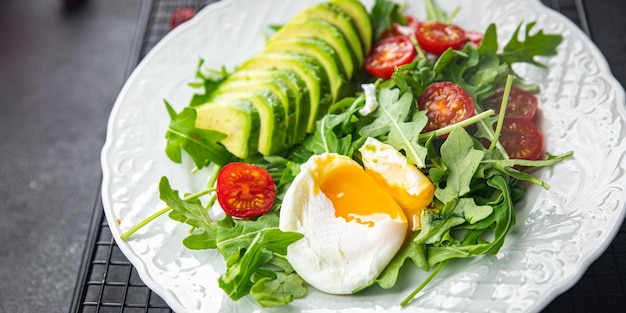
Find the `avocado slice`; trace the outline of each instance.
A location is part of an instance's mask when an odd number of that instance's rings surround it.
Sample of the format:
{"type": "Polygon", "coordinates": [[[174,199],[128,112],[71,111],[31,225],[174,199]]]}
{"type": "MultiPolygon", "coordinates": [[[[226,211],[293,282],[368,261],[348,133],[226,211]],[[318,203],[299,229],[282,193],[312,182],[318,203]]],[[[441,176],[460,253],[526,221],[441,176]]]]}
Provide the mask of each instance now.
{"type": "Polygon", "coordinates": [[[370,16],[361,2],[356,0],[333,0],[328,4],[331,6],[336,6],[352,18],[352,20],[358,32],[363,47],[364,53],[366,56],[372,48],[373,35],[373,31],[370,16]]]}
{"type": "Polygon", "coordinates": [[[285,148],[286,136],[287,131],[285,115],[285,111],[279,98],[269,90],[269,86],[265,86],[258,82],[257,84],[245,86],[238,88],[233,88],[230,90],[216,91],[209,102],[226,102],[245,99],[250,101],[257,111],[260,119],[260,127],[258,141],[258,151],[264,155],[270,155],[275,154],[285,148]]]}
{"type": "MultiPolygon", "coordinates": [[[[274,75],[287,79],[285,81],[290,89],[293,91],[295,98],[293,102],[288,107],[289,112],[295,112],[295,126],[294,133],[287,138],[292,137],[294,143],[299,143],[306,137],[306,124],[298,121],[307,120],[310,113],[310,94],[306,83],[300,78],[298,74],[291,70],[262,69],[258,70],[242,70],[234,72],[229,78],[235,80],[244,80],[259,79],[274,75]]],[[[286,114],[291,116],[291,113],[286,114]]]]}
{"type": "Polygon", "coordinates": [[[345,69],[343,67],[336,52],[332,47],[322,40],[315,38],[303,38],[295,37],[278,41],[274,41],[263,51],[270,52],[282,52],[306,54],[318,60],[326,72],[329,80],[330,87],[334,102],[346,95],[350,89],[349,86],[345,69]]]}
{"type": "Polygon", "coordinates": [[[290,21],[277,31],[267,42],[267,46],[271,45],[276,41],[280,41],[291,38],[316,38],[327,42],[336,52],[346,73],[348,79],[351,79],[355,70],[355,66],[359,69],[360,65],[356,63],[356,59],[353,55],[350,47],[342,33],[337,27],[322,19],[318,18],[307,18],[294,21],[290,21]]]}
{"type": "Polygon", "coordinates": [[[247,73],[248,71],[241,71],[236,75],[231,75],[220,87],[217,91],[218,94],[222,92],[230,92],[244,90],[259,90],[266,89],[279,99],[284,112],[275,116],[279,119],[284,119],[286,134],[285,143],[290,147],[294,142],[294,137],[296,137],[296,96],[299,91],[292,86],[288,76],[284,72],[278,71],[261,71],[254,73],[247,73]]]}
{"type": "Polygon", "coordinates": [[[310,106],[310,112],[308,116],[299,116],[296,121],[298,132],[304,129],[309,133],[314,132],[317,119],[323,115],[332,102],[332,97],[327,75],[323,68],[316,59],[303,54],[289,53],[277,53],[263,52],[244,63],[238,70],[249,69],[262,69],[291,70],[295,72],[305,83],[309,92],[310,106]]]}
{"type": "Polygon", "coordinates": [[[363,64],[364,55],[363,54],[363,50],[358,33],[352,21],[351,17],[344,13],[342,10],[335,6],[334,7],[324,3],[311,7],[310,7],[302,11],[291,20],[295,21],[310,18],[320,18],[330,23],[338,28],[344,36],[351,49],[356,59],[359,66],[363,64]]]}
{"type": "Polygon", "coordinates": [[[238,158],[245,158],[249,155],[249,151],[256,151],[258,146],[259,137],[260,121],[259,115],[250,101],[244,100],[237,100],[224,103],[207,102],[208,103],[193,107],[196,111],[196,115],[195,126],[198,128],[219,131],[228,136],[220,142],[226,149],[238,158]]]}

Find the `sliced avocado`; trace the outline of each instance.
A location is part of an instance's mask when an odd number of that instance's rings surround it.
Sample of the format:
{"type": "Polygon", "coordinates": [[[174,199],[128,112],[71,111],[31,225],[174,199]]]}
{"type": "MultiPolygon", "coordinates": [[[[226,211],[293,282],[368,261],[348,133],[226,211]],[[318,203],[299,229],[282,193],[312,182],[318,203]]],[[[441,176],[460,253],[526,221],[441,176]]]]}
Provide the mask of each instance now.
{"type": "Polygon", "coordinates": [[[346,73],[335,50],[324,41],[316,38],[303,38],[295,37],[289,39],[274,41],[266,47],[265,52],[282,52],[306,54],[318,60],[320,64],[324,67],[328,77],[333,98],[333,102],[336,101],[346,95],[349,89],[346,73]]]}
{"type": "Polygon", "coordinates": [[[213,103],[216,102],[225,102],[241,100],[247,100],[251,102],[259,114],[260,124],[258,143],[258,151],[264,155],[270,155],[275,154],[285,148],[285,143],[287,130],[285,116],[285,111],[279,98],[260,83],[222,91],[218,89],[209,101],[213,103]]]}
{"type": "Polygon", "coordinates": [[[208,103],[194,107],[197,114],[195,125],[197,128],[213,130],[221,132],[228,136],[220,142],[230,152],[239,158],[245,158],[249,156],[249,151],[256,151],[258,147],[260,123],[259,114],[250,102],[245,100],[238,100],[225,103],[208,103]]]}
{"type": "Polygon", "coordinates": [[[350,16],[356,28],[363,46],[365,55],[367,55],[371,49],[373,38],[372,39],[373,33],[370,16],[361,2],[357,0],[333,0],[328,3],[332,6],[336,6],[350,16]]]}
{"type": "Polygon", "coordinates": [[[310,7],[302,11],[291,20],[294,21],[310,18],[320,18],[330,23],[339,29],[348,43],[356,59],[359,66],[363,64],[364,55],[363,54],[363,47],[360,41],[359,35],[352,21],[351,17],[335,6],[334,7],[324,3],[311,7],[310,7]]]}
{"type": "Polygon", "coordinates": [[[255,70],[242,70],[234,72],[229,78],[230,79],[245,80],[256,79],[260,77],[266,77],[269,75],[279,75],[288,79],[286,81],[290,89],[293,90],[295,97],[295,103],[289,106],[289,110],[295,110],[295,114],[296,124],[293,136],[294,143],[298,143],[302,141],[306,135],[306,123],[300,122],[308,119],[310,112],[310,93],[305,82],[298,74],[291,70],[261,69],[255,70]]]}
{"type": "Polygon", "coordinates": [[[347,78],[351,79],[356,67],[359,67],[345,38],[339,29],[325,20],[318,18],[308,18],[295,21],[291,21],[286,24],[267,41],[267,46],[271,45],[276,41],[280,41],[291,38],[317,38],[326,42],[335,50],[341,61],[342,66],[346,71],[347,78]]]}
{"type": "Polygon", "coordinates": [[[220,87],[217,91],[218,94],[222,92],[230,92],[244,90],[257,90],[266,89],[278,98],[282,104],[284,113],[277,117],[283,117],[286,129],[286,135],[285,142],[287,146],[291,146],[294,142],[294,137],[296,137],[296,109],[297,101],[296,97],[298,90],[291,85],[290,78],[284,72],[278,71],[272,71],[266,70],[253,73],[248,73],[251,71],[241,71],[236,75],[231,75],[220,87]]]}
{"type": "Polygon", "coordinates": [[[309,133],[315,131],[315,122],[326,110],[332,102],[332,97],[327,75],[323,68],[316,59],[303,54],[289,53],[277,53],[263,52],[244,63],[238,70],[261,69],[293,70],[305,83],[309,92],[310,104],[310,112],[308,117],[301,116],[296,119],[297,127],[300,132],[303,128],[309,133]]]}

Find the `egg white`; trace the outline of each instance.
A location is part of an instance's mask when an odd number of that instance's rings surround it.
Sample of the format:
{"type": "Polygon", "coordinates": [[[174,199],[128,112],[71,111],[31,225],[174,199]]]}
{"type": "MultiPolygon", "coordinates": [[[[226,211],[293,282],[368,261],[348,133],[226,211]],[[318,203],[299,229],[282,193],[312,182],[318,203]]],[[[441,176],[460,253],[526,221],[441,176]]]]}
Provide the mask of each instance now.
{"type": "Polygon", "coordinates": [[[280,230],[302,233],[304,237],[288,247],[287,259],[296,271],[307,283],[324,292],[334,294],[350,294],[360,287],[370,284],[388,264],[403,244],[408,227],[406,219],[392,219],[389,215],[382,213],[368,216],[369,225],[358,222],[356,218],[348,222],[343,218],[335,216],[335,211],[332,201],[319,189],[313,176],[317,173],[318,161],[328,158],[337,158],[331,163],[335,166],[361,166],[349,158],[333,154],[315,155],[301,167],[301,171],[295,178],[283,199],[280,216],[280,230]]]}

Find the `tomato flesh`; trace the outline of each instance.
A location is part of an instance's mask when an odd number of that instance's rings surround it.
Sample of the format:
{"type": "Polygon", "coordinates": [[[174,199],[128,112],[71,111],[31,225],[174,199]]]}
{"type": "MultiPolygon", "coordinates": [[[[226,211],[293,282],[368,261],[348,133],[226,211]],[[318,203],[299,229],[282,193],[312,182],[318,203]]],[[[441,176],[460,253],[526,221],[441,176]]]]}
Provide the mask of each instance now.
{"type": "Polygon", "coordinates": [[[186,7],[184,8],[179,8],[172,11],[172,13],[170,21],[170,29],[172,29],[185,22],[192,18],[195,14],[196,13],[194,9],[190,7],[186,7]]]}
{"type": "Polygon", "coordinates": [[[381,35],[381,39],[389,37],[400,36],[410,37],[410,36],[415,34],[415,30],[417,26],[417,20],[412,16],[406,14],[405,18],[407,22],[407,25],[401,25],[396,22],[393,23],[391,29],[385,30],[381,35]]]}
{"type": "MultiPolygon", "coordinates": [[[[519,119],[532,120],[536,113],[538,106],[538,99],[534,94],[516,87],[512,87],[509,96],[505,113],[505,118],[515,118],[519,119]]],[[[499,111],[503,96],[504,90],[505,89],[501,88],[496,90],[494,95],[491,96],[485,100],[485,109],[492,109],[497,112],[499,111]]]]}
{"type": "Polygon", "coordinates": [[[372,75],[379,78],[386,79],[390,78],[394,71],[395,67],[407,64],[413,61],[415,54],[415,49],[409,37],[395,36],[382,39],[374,46],[368,55],[365,60],[365,69],[372,75]]]}
{"type": "Polygon", "coordinates": [[[432,131],[457,123],[473,116],[474,114],[474,103],[470,96],[458,85],[451,82],[435,82],[427,87],[418,100],[418,109],[427,111],[428,122],[424,129],[425,132],[432,131]]]}
{"type": "Polygon", "coordinates": [[[275,195],[275,187],[274,182],[270,174],[264,169],[254,165],[241,162],[232,162],[224,166],[218,175],[216,189],[217,199],[220,205],[226,213],[234,217],[243,218],[247,218],[259,216],[269,211],[274,203],[275,195]]]}
{"type": "Polygon", "coordinates": [[[505,119],[503,123],[502,131],[500,135],[499,140],[509,155],[509,157],[513,159],[536,160],[541,157],[543,145],[543,137],[540,131],[532,121],[520,119],[505,119]]]}
{"type": "Polygon", "coordinates": [[[468,41],[464,30],[456,25],[444,23],[436,21],[417,22],[415,33],[416,38],[423,50],[436,55],[440,55],[449,48],[455,49],[459,49],[462,45],[468,41]]]}
{"type": "Polygon", "coordinates": [[[476,47],[479,47],[482,43],[482,41],[484,37],[483,33],[476,31],[466,30],[465,33],[467,39],[470,43],[476,47]]]}

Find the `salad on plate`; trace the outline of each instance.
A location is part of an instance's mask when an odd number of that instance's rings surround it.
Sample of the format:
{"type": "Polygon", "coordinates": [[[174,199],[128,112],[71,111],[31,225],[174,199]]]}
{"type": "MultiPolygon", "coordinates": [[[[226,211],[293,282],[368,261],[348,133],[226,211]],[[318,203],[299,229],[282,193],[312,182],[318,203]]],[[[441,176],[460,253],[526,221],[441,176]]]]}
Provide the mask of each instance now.
{"type": "Polygon", "coordinates": [[[159,197],[167,206],[122,233],[120,239],[133,241],[133,235],[162,214],[191,228],[181,244],[192,250],[214,249],[222,255],[226,267],[217,282],[232,301],[251,296],[262,307],[282,306],[305,296],[308,288],[339,295],[355,294],[376,285],[386,290],[401,282],[403,267],[417,267],[428,274],[424,280],[411,282],[416,288],[400,303],[407,306],[450,261],[497,254],[515,223],[516,206],[531,184],[548,190],[549,186],[532,173],[540,168],[553,166],[573,155],[571,151],[556,155],[546,151],[538,122],[541,105],[536,96],[539,86],[519,75],[515,67],[521,63],[543,68],[543,60],[556,55],[562,35],[545,33],[531,21],[519,25],[504,46],[494,23],[479,32],[454,24],[455,11],[446,13],[432,0],[424,0],[425,20],[403,13],[401,5],[388,0],[376,0],[370,11],[357,0],[331,0],[304,9],[282,25],[273,25],[263,50],[231,70],[200,60],[191,86],[198,91],[179,112],[166,100],[164,106],[171,119],[166,134],[165,154],[176,164],[188,156],[196,167],[189,175],[202,175],[207,181],[205,189],[177,191],[165,174],[158,183],[159,197]]]}

